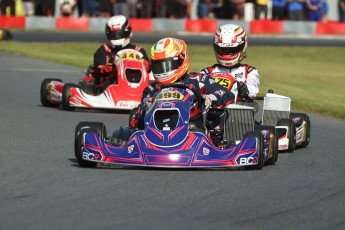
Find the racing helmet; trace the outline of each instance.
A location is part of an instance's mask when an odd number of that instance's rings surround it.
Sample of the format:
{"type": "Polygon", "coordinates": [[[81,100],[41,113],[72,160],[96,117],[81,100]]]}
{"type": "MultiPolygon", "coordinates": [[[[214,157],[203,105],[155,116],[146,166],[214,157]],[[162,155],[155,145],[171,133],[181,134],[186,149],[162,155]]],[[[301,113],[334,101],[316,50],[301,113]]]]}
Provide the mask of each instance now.
{"type": "Polygon", "coordinates": [[[230,67],[235,65],[244,59],[246,56],[247,43],[248,39],[245,31],[242,26],[231,24],[227,24],[218,28],[216,32],[214,37],[213,46],[216,58],[219,64],[225,67],[230,67]]]}
{"type": "Polygon", "coordinates": [[[107,21],[105,29],[106,36],[110,44],[114,47],[123,47],[127,46],[130,42],[130,38],[132,35],[132,27],[130,23],[129,22],[128,18],[122,15],[118,15],[112,17],[107,21]]]}
{"type": "Polygon", "coordinates": [[[188,71],[189,65],[189,57],[186,43],[182,40],[174,38],[163,38],[154,44],[151,49],[151,58],[152,72],[155,79],[157,83],[163,84],[167,84],[175,82],[183,76],[188,71]]]}

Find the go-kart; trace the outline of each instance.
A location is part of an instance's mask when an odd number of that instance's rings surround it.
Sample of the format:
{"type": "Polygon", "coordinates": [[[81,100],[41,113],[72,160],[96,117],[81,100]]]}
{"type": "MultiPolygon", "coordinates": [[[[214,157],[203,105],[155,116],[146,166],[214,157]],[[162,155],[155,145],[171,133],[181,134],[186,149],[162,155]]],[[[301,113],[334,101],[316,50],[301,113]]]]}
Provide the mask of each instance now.
{"type": "MultiPolygon", "coordinates": [[[[290,112],[291,106],[291,98],[273,93],[274,90],[270,90],[264,97],[257,97],[253,100],[246,100],[242,101],[238,99],[238,103],[250,104],[258,110],[258,106],[254,106],[256,100],[264,100],[262,111],[262,120],[257,122],[255,129],[261,129],[268,126],[274,127],[275,126],[278,138],[278,150],[281,151],[293,152],[296,147],[307,147],[310,141],[310,134],[311,126],[309,117],[307,114],[303,113],[290,112]]],[[[215,81],[235,94],[236,87],[235,80],[230,74],[224,73],[215,73],[210,75],[215,79],[215,81]]]]}
{"type": "Polygon", "coordinates": [[[40,96],[42,105],[50,107],[61,105],[62,109],[67,110],[73,110],[77,108],[116,109],[129,110],[137,106],[140,102],[143,90],[149,83],[149,76],[144,65],[142,52],[132,49],[125,49],[118,52],[115,57],[114,64],[116,68],[113,74],[114,77],[107,80],[101,92],[96,92],[94,83],[82,81],[77,84],[69,83],[63,83],[61,79],[44,79],[41,84],[40,96]]]}
{"type": "Polygon", "coordinates": [[[268,125],[272,125],[276,126],[278,137],[278,147],[279,151],[293,152],[296,147],[307,147],[310,141],[311,122],[309,116],[305,113],[301,113],[291,112],[291,99],[288,97],[276,94],[271,90],[263,98],[264,102],[263,105],[262,120],[262,124],[268,125]]]}
{"type": "MultiPolygon", "coordinates": [[[[246,106],[235,105],[229,108],[221,110],[226,114],[224,129],[224,138],[227,138],[229,144],[220,146],[212,140],[217,137],[211,137],[204,132],[198,131],[192,123],[197,123],[195,119],[203,118],[208,119],[213,116],[201,115],[205,112],[203,99],[193,87],[179,84],[161,86],[151,107],[144,115],[144,130],[137,130],[127,127],[121,127],[115,130],[111,136],[107,136],[106,126],[100,122],[80,122],[75,128],[75,155],[81,167],[96,167],[98,163],[109,164],[160,167],[192,168],[199,167],[219,167],[223,168],[243,166],[247,169],[262,169],[265,164],[274,165],[278,156],[274,127],[268,129],[254,130],[254,117],[253,108],[246,106]],[[202,112],[200,116],[190,120],[191,110],[196,107],[202,112]]],[[[203,119],[203,127],[208,126],[203,119]]]]}

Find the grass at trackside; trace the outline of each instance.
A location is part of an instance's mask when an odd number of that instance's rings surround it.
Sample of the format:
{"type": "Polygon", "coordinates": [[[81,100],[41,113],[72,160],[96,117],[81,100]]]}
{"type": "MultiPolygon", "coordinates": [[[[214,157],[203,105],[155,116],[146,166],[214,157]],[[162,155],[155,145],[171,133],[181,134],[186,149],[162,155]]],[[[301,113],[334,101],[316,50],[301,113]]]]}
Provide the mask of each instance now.
{"type": "MultiPolygon", "coordinates": [[[[345,69],[344,65],[345,55],[345,48],[337,47],[249,47],[247,52],[248,56],[243,62],[253,65],[259,70],[261,82],[260,93],[262,95],[269,89],[273,89],[277,93],[291,97],[293,110],[309,111],[344,119],[345,119],[345,95],[342,90],[345,85],[345,69]]],[[[0,44],[0,51],[21,55],[34,57],[74,66],[86,68],[93,60],[93,52],[102,44],[98,43],[23,43],[8,41],[2,41],[0,44]]],[[[190,61],[191,59],[190,71],[198,71],[202,68],[215,63],[212,46],[205,46],[189,45],[190,61]]],[[[152,44],[141,44],[149,55],[150,49],[152,44]]]]}

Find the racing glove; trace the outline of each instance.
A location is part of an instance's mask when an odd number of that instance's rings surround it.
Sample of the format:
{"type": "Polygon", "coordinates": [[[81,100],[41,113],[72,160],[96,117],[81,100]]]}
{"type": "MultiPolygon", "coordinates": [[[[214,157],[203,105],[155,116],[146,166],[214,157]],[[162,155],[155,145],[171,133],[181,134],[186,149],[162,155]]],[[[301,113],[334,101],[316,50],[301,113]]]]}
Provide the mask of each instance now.
{"type": "Polygon", "coordinates": [[[216,102],[217,100],[216,96],[211,94],[205,94],[201,96],[203,97],[205,101],[204,102],[205,107],[205,111],[208,111],[210,107],[211,109],[213,102],[216,102]]]}
{"type": "Polygon", "coordinates": [[[137,127],[138,120],[139,114],[140,116],[141,111],[139,107],[135,107],[137,108],[132,109],[130,113],[129,121],[129,125],[130,127],[135,128],[137,127]]]}
{"type": "Polygon", "coordinates": [[[113,65],[110,63],[107,64],[99,66],[100,70],[100,72],[102,75],[107,74],[113,72],[113,65]]]}
{"type": "Polygon", "coordinates": [[[241,82],[237,82],[238,96],[242,98],[247,98],[249,94],[249,91],[246,84],[245,83],[240,81],[241,82]]]}

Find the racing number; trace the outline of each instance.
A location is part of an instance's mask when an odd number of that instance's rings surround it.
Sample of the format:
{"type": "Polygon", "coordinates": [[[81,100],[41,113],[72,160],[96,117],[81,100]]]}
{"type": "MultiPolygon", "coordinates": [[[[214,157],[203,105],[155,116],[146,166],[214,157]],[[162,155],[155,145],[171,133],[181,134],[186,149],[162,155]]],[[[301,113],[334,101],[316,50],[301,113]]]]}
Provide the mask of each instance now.
{"type": "Polygon", "coordinates": [[[231,83],[232,82],[228,79],[224,78],[215,78],[215,81],[219,84],[225,88],[230,89],[231,83]]]}
{"type": "Polygon", "coordinates": [[[180,99],[180,94],[176,92],[165,92],[162,94],[162,98],[165,99],[171,98],[176,99],[180,99]]]}
{"type": "Polygon", "coordinates": [[[141,60],[141,57],[137,54],[131,52],[127,52],[123,54],[120,56],[121,61],[123,59],[128,59],[141,60]]]}
{"type": "Polygon", "coordinates": [[[164,100],[170,99],[175,100],[181,100],[183,95],[181,93],[172,91],[165,91],[167,92],[162,92],[157,98],[157,99],[164,100]]]}

